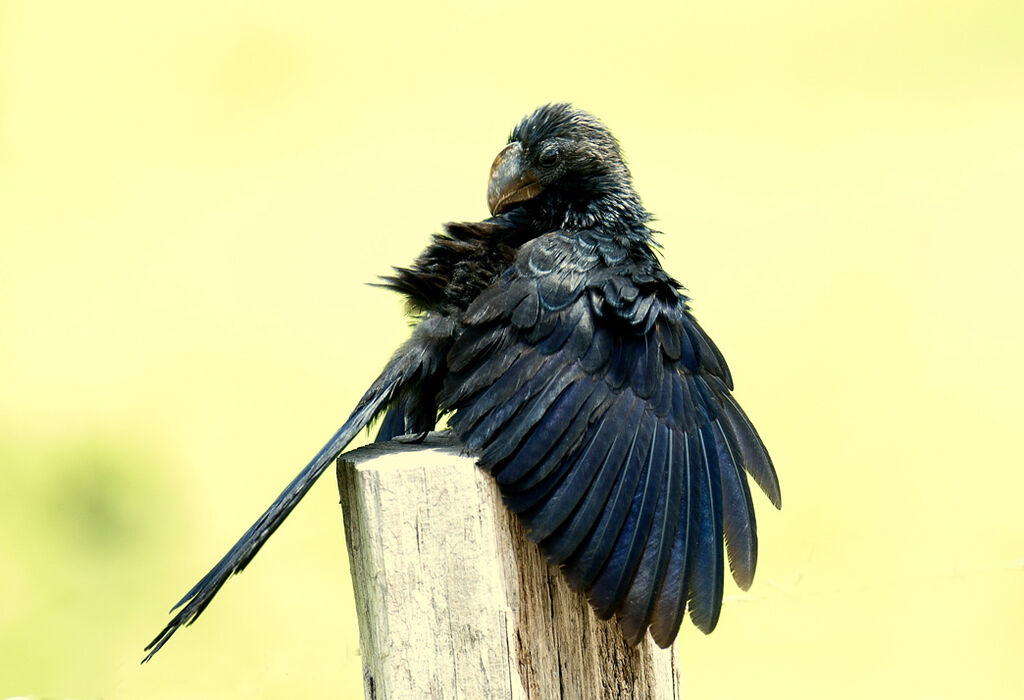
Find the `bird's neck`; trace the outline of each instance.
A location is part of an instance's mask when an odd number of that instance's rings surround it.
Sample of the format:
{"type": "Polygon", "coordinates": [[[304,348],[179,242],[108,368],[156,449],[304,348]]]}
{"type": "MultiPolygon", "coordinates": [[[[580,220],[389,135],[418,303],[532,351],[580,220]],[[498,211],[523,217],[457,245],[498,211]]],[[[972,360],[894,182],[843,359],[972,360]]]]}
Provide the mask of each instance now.
{"type": "Polygon", "coordinates": [[[582,230],[599,228],[610,234],[639,242],[648,240],[653,232],[646,226],[651,216],[644,208],[638,196],[630,191],[609,193],[593,199],[569,203],[560,226],[563,230],[582,230]]]}
{"type": "Polygon", "coordinates": [[[629,186],[604,190],[599,196],[585,197],[568,196],[565,200],[541,201],[533,205],[514,210],[503,217],[511,226],[529,228],[537,235],[559,230],[567,232],[598,231],[623,247],[648,247],[652,242],[653,231],[646,224],[653,218],[644,207],[638,195],[629,186]]]}

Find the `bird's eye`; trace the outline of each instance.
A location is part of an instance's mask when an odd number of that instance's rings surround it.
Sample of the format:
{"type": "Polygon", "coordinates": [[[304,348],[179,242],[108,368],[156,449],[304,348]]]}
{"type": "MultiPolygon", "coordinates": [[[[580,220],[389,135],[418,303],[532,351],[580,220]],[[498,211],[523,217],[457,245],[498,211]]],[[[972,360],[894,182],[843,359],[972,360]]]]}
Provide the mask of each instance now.
{"type": "Polygon", "coordinates": [[[552,167],[558,162],[558,154],[556,149],[550,146],[541,153],[538,159],[539,164],[544,167],[552,167]]]}

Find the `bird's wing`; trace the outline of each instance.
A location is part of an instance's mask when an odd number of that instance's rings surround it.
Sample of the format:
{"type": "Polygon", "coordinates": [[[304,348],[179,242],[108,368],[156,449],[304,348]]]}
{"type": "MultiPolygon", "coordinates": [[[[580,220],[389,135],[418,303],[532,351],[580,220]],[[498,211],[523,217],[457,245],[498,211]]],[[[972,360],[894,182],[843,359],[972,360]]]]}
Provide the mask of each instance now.
{"type": "Polygon", "coordinates": [[[758,435],[730,393],[731,379],[723,357],[686,308],[686,300],[654,261],[633,262],[608,239],[588,231],[583,234],[547,234],[524,246],[510,269],[474,301],[464,316],[466,328],[448,355],[449,372],[441,398],[442,409],[455,411],[451,427],[499,483],[506,505],[515,512],[551,562],[559,563],[572,587],[585,591],[600,618],[617,614],[627,640],[638,643],[648,625],[656,642],[663,647],[672,643],[686,608],[696,626],[707,633],[716,626],[722,598],[725,541],[734,578],[743,589],[751,585],[757,554],[756,526],[745,469],[778,508],[781,496],[775,471],[758,435]]]}

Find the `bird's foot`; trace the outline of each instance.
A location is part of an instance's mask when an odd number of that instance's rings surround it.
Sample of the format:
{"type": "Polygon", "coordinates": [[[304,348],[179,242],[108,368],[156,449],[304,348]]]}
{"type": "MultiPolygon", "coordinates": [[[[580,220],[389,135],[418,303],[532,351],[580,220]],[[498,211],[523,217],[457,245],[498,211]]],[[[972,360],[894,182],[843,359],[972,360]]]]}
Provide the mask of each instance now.
{"type": "Polygon", "coordinates": [[[426,439],[430,432],[431,431],[421,431],[423,432],[409,434],[395,437],[394,440],[402,444],[421,444],[426,439]]]}

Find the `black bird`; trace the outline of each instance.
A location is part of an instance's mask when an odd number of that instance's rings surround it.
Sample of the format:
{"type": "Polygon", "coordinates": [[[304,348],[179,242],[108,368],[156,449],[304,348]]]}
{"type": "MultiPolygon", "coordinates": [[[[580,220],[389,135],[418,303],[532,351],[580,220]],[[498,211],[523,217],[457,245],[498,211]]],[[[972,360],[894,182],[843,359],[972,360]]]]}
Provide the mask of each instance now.
{"type": "Polygon", "coordinates": [[[417,322],[409,340],[398,349],[342,427],[215,567],[178,602],[176,615],[147,648],[147,661],[181,627],[197,619],[230,575],[243,569],[317,479],[361,429],[384,413],[377,441],[432,430],[441,414],[451,413],[450,425],[465,447],[498,482],[506,504],[574,588],[584,592],[600,617],[617,616],[626,641],[637,644],[647,628],[662,648],[672,644],[687,608],[693,623],[707,634],[715,628],[721,607],[725,560],[723,542],[734,578],[743,590],[751,585],[757,557],[756,524],[746,474],[750,475],[778,509],[782,501],[775,469],[754,427],[730,393],[733,381],[721,353],[693,318],[680,285],[663,270],[655,253],[650,217],[634,189],[617,141],[596,118],[566,104],[545,105],[521,121],[492,165],[488,190],[491,218],[479,223],[447,224],[410,268],[398,269],[383,284],[405,295],[417,322]]]}

